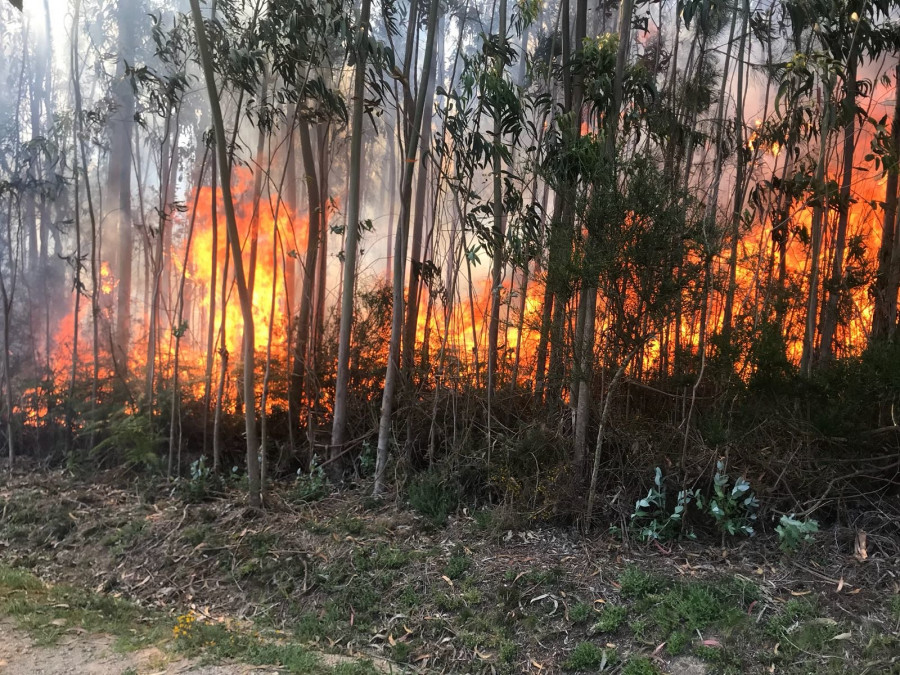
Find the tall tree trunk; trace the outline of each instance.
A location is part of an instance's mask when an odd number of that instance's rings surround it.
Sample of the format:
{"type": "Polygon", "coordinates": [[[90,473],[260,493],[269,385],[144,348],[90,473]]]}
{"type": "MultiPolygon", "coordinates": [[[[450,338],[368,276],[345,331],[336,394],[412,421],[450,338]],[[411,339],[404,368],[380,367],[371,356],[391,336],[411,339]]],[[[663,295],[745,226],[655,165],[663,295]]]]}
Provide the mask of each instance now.
{"type": "MultiPolygon", "coordinates": [[[[591,388],[593,369],[596,306],[597,298],[597,279],[592,277],[586,280],[582,300],[584,311],[580,335],[575,338],[579,341],[576,351],[579,360],[577,370],[577,387],[578,391],[575,424],[574,455],[573,459],[576,476],[581,472],[586,454],[587,429],[589,425],[592,399],[591,388]]],[[[620,0],[618,15],[618,35],[619,39],[614,78],[612,103],[607,120],[605,154],[610,167],[614,167],[616,163],[619,116],[624,96],[624,77],[630,45],[632,12],[634,0],[620,0]]],[[[603,243],[590,241],[586,245],[586,256],[590,255],[590,248],[603,243]]]]}
{"type": "Polygon", "coordinates": [[[843,109],[847,120],[844,127],[843,160],[842,178],[839,195],[840,207],[830,279],[826,289],[826,300],[822,319],[820,353],[820,362],[825,365],[832,360],[834,338],[837,326],[839,301],[844,294],[844,263],[850,207],[850,202],[853,173],[853,158],[855,150],[855,130],[857,87],[857,61],[856,50],[851,47],[846,70],[845,95],[843,109]]]}
{"type": "Polygon", "coordinates": [[[222,179],[222,188],[228,238],[234,261],[234,273],[242,313],[244,338],[243,372],[244,407],[250,506],[258,509],[261,505],[260,470],[258,456],[259,445],[256,431],[256,411],[254,385],[255,368],[254,337],[254,322],[251,300],[244,271],[237,225],[231,191],[231,175],[226,144],[225,129],[215,83],[212,59],[198,0],[190,0],[191,7],[215,133],[220,175],[222,179]]]}
{"type": "MultiPolygon", "coordinates": [[[[344,255],[343,294],[341,302],[337,371],[330,455],[330,459],[335,460],[342,452],[345,439],[347,420],[350,349],[354,303],[353,293],[359,235],[360,201],[360,179],[363,132],[363,111],[365,91],[365,71],[368,54],[368,42],[371,0],[362,0],[359,19],[359,34],[354,48],[356,52],[356,70],[354,78],[349,176],[348,204],[344,255]]],[[[336,462],[331,463],[333,475],[340,473],[336,462]]]]}
{"type": "Polygon", "coordinates": [[[826,165],[828,139],[831,129],[832,106],[830,100],[830,87],[825,87],[825,107],[819,136],[820,144],[813,185],[818,194],[814,205],[811,226],[811,237],[808,282],[808,295],[806,309],[805,328],[800,367],[801,374],[809,377],[812,372],[814,357],[816,330],[816,320],[818,304],[819,266],[819,258],[821,253],[823,220],[827,201],[826,186],[824,181],[826,165]]]}
{"type": "MultiPolygon", "coordinates": [[[[298,317],[296,324],[296,329],[289,395],[289,411],[291,427],[296,429],[298,438],[301,425],[301,410],[305,384],[309,377],[310,366],[313,362],[309,354],[310,320],[313,304],[313,290],[315,281],[321,226],[324,210],[319,200],[320,193],[309,127],[306,120],[298,119],[298,130],[309,206],[307,244],[298,317]]],[[[310,457],[306,455],[300,458],[303,469],[307,467],[310,457]]]]}
{"type": "MultiPolygon", "coordinates": [[[[723,312],[722,334],[730,342],[732,327],[737,281],[738,245],[740,237],[740,229],[743,207],[745,161],[744,156],[744,115],[743,108],[744,86],[744,56],[750,11],[749,0],[742,0],[742,21],[737,58],[737,86],[735,124],[735,145],[736,169],[731,220],[731,246],[729,254],[729,278],[723,312]]],[[[723,79],[728,75],[726,67],[723,79]]]]}
{"type": "MultiPolygon", "coordinates": [[[[404,313],[404,282],[411,200],[411,195],[414,163],[418,152],[421,128],[427,94],[427,83],[421,83],[417,93],[411,131],[407,144],[400,189],[400,210],[395,239],[391,332],[387,368],[382,401],[373,491],[377,496],[384,490],[384,475],[388,457],[394,394],[399,376],[400,343],[404,313]]],[[[433,69],[435,37],[439,2],[435,0],[430,0],[423,68],[427,80],[433,69]]],[[[353,282],[352,276],[345,276],[345,284],[353,282]]]]}
{"type": "MultiPolygon", "coordinates": [[[[891,261],[900,244],[896,227],[898,200],[898,176],[900,169],[895,165],[888,173],[885,187],[884,210],[882,224],[882,237],[878,259],[878,271],[875,283],[875,300],[871,338],[873,342],[887,338],[892,324],[896,322],[898,287],[900,280],[892,271],[891,261]]],[[[895,95],[895,104],[892,131],[892,145],[896,157],[900,157],[900,95],[895,95]]],[[[895,69],[895,92],[900,91],[900,61],[895,69]]]]}
{"type": "Polygon", "coordinates": [[[118,41],[118,58],[113,93],[117,107],[110,124],[111,138],[107,185],[107,198],[114,201],[115,209],[111,223],[116,225],[117,239],[116,264],[114,268],[118,281],[117,289],[116,322],[114,356],[123,377],[127,374],[131,321],[132,255],[134,244],[131,197],[132,133],[135,108],[134,91],[126,76],[126,65],[134,63],[136,15],[134,16],[136,5],[132,0],[118,0],[117,7],[118,41]]]}
{"type": "MultiPolygon", "coordinates": [[[[490,431],[491,398],[495,390],[498,365],[498,346],[501,302],[501,289],[505,252],[505,216],[503,202],[503,162],[501,152],[503,140],[501,130],[500,104],[496,104],[493,122],[493,202],[491,300],[488,334],[487,377],[488,412],[488,427],[490,431]]],[[[502,46],[506,44],[507,20],[507,0],[499,0],[499,25],[498,32],[502,46]]],[[[504,58],[501,54],[496,57],[494,66],[496,79],[502,80],[504,76],[504,58]]],[[[489,433],[488,444],[492,441],[489,433]]]]}

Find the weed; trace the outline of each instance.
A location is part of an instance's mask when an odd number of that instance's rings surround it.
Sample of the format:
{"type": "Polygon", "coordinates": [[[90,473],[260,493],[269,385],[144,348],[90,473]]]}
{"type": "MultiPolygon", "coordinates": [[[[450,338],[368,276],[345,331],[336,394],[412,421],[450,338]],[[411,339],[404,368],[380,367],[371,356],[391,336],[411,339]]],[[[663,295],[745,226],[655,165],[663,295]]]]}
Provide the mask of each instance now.
{"type": "Polygon", "coordinates": [[[252,555],[261,558],[267,556],[270,550],[274,547],[278,540],[278,536],[270,532],[249,533],[245,538],[243,543],[248,547],[252,555]]]}
{"type": "Polygon", "coordinates": [[[410,557],[409,553],[399,548],[394,548],[385,543],[381,543],[374,549],[357,549],[352,556],[355,568],[362,572],[378,570],[394,570],[403,568],[409,563],[410,557]]]}
{"type": "Polygon", "coordinates": [[[787,602],[779,613],[769,619],[766,625],[766,632],[774,638],[779,639],[786,634],[791,627],[806,619],[809,619],[815,616],[817,612],[816,604],[804,598],[793,598],[787,602]]]}
{"type": "Polygon", "coordinates": [[[525,583],[540,586],[557,586],[566,573],[561,567],[555,566],[544,570],[532,570],[521,576],[521,578],[525,583]]]}
{"type": "Polygon", "coordinates": [[[652,576],[633,565],[628,565],[618,579],[620,587],[620,593],[623,598],[629,598],[640,599],[659,590],[662,586],[661,580],[652,576]]]}
{"type": "Polygon", "coordinates": [[[457,554],[450,557],[445,568],[444,573],[449,579],[456,580],[461,578],[467,573],[470,568],[472,563],[471,559],[464,555],[457,554]]]}
{"type": "Polygon", "coordinates": [[[199,503],[210,499],[215,490],[221,488],[221,482],[218,476],[212,472],[212,468],[207,465],[205,457],[202,456],[190,464],[189,476],[185,478],[179,478],[176,484],[176,489],[182,500],[188,503],[199,503]]]}
{"type": "Polygon", "coordinates": [[[666,650],[670,655],[675,656],[683,653],[690,640],[688,634],[683,631],[675,631],[670,634],[666,642],[666,650]]]}
{"type": "Polygon", "coordinates": [[[649,658],[642,656],[631,656],[625,664],[622,670],[622,675],[658,675],[660,671],[649,658]]]}
{"type": "Polygon", "coordinates": [[[139,540],[141,535],[146,528],[146,520],[133,520],[128,522],[123,526],[115,530],[104,538],[102,543],[109,548],[111,553],[115,556],[121,556],[139,540]]]}
{"type": "Polygon", "coordinates": [[[624,606],[604,605],[600,611],[598,619],[593,626],[592,631],[600,633],[611,633],[617,631],[624,621],[627,614],[627,610],[624,606]]]}
{"type": "Polygon", "coordinates": [[[442,526],[458,504],[458,490],[454,484],[445,479],[436,472],[431,471],[420,476],[410,484],[408,496],[410,506],[435,526],[442,526]]]}
{"type": "Polygon", "coordinates": [[[569,609],[569,617],[572,622],[577,624],[585,622],[591,615],[593,610],[590,604],[582,602],[578,602],[569,609]]]}
{"type": "Polygon", "coordinates": [[[479,530],[484,531],[491,529],[494,523],[494,517],[492,511],[485,509],[474,511],[473,517],[476,526],[479,530]]]}
{"type": "Polygon", "coordinates": [[[573,651],[562,665],[563,670],[570,671],[576,671],[594,669],[600,669],[610,662],[610,658],[606,649],[602,649],[594,644],[589,642],[581,642],[573,651]]]}
{"type": "Polygon", "coordinates": [[[725,472],[724,461],[718,460],[716,467],[716,473],[714,477],[713,493],[708,499],[695,492],[696,504],[711,516],[722,534],[751,536],[755,533],[752,524],[756,521],[759,502],[751,491],[749,484],[742,476],[735,480],[732,486],[730,477],[725,472]]]}
{"type": "Polygon", "coordinates": [[[692,583],[682,586],[677,586],[669,590],[660,600],[654,608],[652,614],[657,625],[666,633],[681,629],[689,631],[701,630],[724,619],[727,613],[723,597],[705,584],[692,583]]]}
{"type": "Polygon", "coordinates": [[[813,540],[813,534],[818,532],[818,523],[815,519],[801,520],[795,519],[792,515],[782,515],[779,524],[775,529],[778,535],[781,550],[787,552],[796,552],[802,544],[813,540]]]}
{"type": "Polygon", "coordinates": [[[335,529],[339,529],[352,536],[358,536],[364,533],[366,528],[364,520],[343,513],[334,520],[335,529]]]}
{"type": "Polygon", "coordinates": [[[398,662],[405,662],[408,658],[412,648],[407,642],[397,642],[392,648],[392,659],[398,662]]]}
{"type": "Polygon", "coordinates": [[[627,626],[636,639],[640,640],[645,638],[649,629],[647,621],[641,617],[632,621],[627,626]]]}
{"type": "Polygon", "coordinates": [[[182,540],[189,545],[195,547],[206,542],[212,534],[212,528],[207,525],[194,525],[186,527],[182,532],[181,535],[182,540]]]}
{"type": "Polygon", "coordinates": [[[670,538],[675,535],[677,529],[681,523],[686,509],[694,495],[692,491],[678,491],[675,506],[670,514],[668,510],[666,490],[661,469],[656,466],[653,485],[648,492],[647,496],[637,501],[631,518],[639,538],[645,541],[670,538]]]}
{"type": "Polygon", "coordinates": [[[301,468],[297,470],[297,477],[290,495],[292,501],[299,503],[309,503],[317,501],[326,496],[328,492],[327,479],[323,467],[318,464],[314,455],[310,465],[310,470],[308,474],[303,472],[301,468]]]}
{"type": "Polygon", "coordinates": [[[443,611],[448,612],[457,612],[465,606],[463,599],[461,597],[440,592],[435,596],[434,601],[437,607],[443,611]]]}
{"type": "Polygon", "coordinates": [[[499,651],[499,657],[502,663],[511,663],[515,658],[518,652],[518,648],[515,643],[507,640],[501,643],[499,651]]]}

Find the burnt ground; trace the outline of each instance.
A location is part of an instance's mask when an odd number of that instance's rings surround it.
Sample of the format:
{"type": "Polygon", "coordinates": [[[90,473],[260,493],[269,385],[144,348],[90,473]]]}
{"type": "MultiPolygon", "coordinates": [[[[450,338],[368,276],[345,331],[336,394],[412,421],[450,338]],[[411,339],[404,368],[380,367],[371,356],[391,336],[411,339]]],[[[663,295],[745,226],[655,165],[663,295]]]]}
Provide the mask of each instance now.
{"type": "Polygon", "coordinates": [[[900,566],[896,542],[869,536],[861,552],[858,532],[838,529],[818,533],[814,542],[795,554],[784,554],[771,536],[723,542],[627,543],[609,533],[586,537],[575,530],[520,522],[502,508],[461,512],[439,527],[410,511],[401,501],[374,502],[363,487],[302,504],[293,485],[275,486],[263,515],[247,510],[238,486],[201,494],[140,480],[131,484],[116,475],[86,483],[60,471],[35,471],[5,477],[0,485],[0,610],[46,645],[65,637],[73,627],[89,634],[108,632],[105,616],[121,619],[120,634],[134,638],[122,650],[152,648],[209,662],[265,664],[291,672],[326,672],[318,654],[347,657],[343,672],[515,673],[621,672],[626,675],[744,673],[900,673],[900,566]],[[40,607],[21,603],[31,593],[47,598],[40,607]],[[42,580],[44,591],[17,576],[21,571],[42,580]],[[128,611],[106,609],[106,602],[128,603],[128,611]],[[85,605],[85,614],[57,616],[85,605]]]}

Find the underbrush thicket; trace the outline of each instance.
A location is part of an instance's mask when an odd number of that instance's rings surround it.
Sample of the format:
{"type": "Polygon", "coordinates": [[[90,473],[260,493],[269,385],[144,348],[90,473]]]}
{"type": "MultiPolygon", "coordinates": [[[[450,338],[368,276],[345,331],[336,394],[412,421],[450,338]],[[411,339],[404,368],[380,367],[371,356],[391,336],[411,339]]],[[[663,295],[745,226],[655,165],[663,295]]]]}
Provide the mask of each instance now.
{"type": "MultiPolygon", "coordinates": [[[[778,518],[791,513],[801,525],[812,518],[822,525],[850,525],[870,529],[883,524],[896,534],[900,428],[900,346],[876,345],[860,356],[844,358],[804,379],[790,364],[772,358],[764,335],[742,346],[747,373],[734,375],[735,354],[713,353],[699,386],[688,354],[683,357],[685,375],[656,381],[645,374],[641,382],[626,379],[612,399],[598,468],[597,499],[592,525],[632,531],[645,540],[678,536],[746,536],[758,530],[783,533],[787,548],[796,548],[813,530],[798,534],[778,518]],[[642,507],[631,506],[655,490],[658,494],[642,507]],[[671,494],[660,493],[658,467],[671,494]],[[740,495],[731,492],[740,480],[740,495]]],[[[563,403],[536,400],[530,392],[505,385],[493,398],[489,418],[480,390],[437,388],[423,380],[396,425],[389,474],[398,493],[437,526],[461,508],[503,504],[512,520],[584,524],[590,466],[573,463],[573,411],[563,403]]],[[[84,421],[71,444],[60,426],[29,430],[34,446],[79,473],[117,467],[134,474],[150,475],[164,473],[169,445],[168,404],[160,405],[152,420],[138,410],[107,404],[70,412],[61,399],[49,418],[61,424],[68,413],[84,421]]],[[[210,459],[197,454],[204,442],[202,403],[185,399],[181,406],[174,469],[183,498],[198,502],[220,493],[224,484],[241,480],[244,450],[239,417],[224,415],[222,423],[223,469],[214,475],[210,459]]],[[[351,413],[349,437],[364,439],[328,468],[328,475],[353,482],[370,477],[375,469],[371,421],[377,418],[380,358],[362,341],[354,377],[372,394],[351,413]]],[[[317,454],[289,448],[286,411],[277,409],[269,417],[270,446],[265,449],[269,478],[293,481],[298,503],[318,500],[330,491],[317,454]]],[[[598,409],[611,373],[597,370],[588,438],[596,438],[598,409]]],[[[592,461],[594,446],[588,443],[588,461],[592,461]]]]}

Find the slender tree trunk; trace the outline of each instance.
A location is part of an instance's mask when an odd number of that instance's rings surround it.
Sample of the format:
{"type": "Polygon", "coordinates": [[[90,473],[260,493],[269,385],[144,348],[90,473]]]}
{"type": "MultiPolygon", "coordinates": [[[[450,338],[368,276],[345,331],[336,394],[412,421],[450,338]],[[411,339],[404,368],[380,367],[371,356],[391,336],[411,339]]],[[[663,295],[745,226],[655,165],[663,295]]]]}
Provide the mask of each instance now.
{"type": "MultiPolygon", "coordinates": [[[[207,340],[206,349],[204,388],[203,439],[203,455],[209,454],[209,415],[212,398],[212,381],[214,362],[215,325],[216,307],[218,252],[219,241],[218,234],[217,183],[217,164],[213,160],[211,167],[211,229],[212,247],[210,268],[209,299],[209,305],[206,336],[207,340]]],[[[215,472],[219,468],[217,460],[220,454],[214,452],[213,468],[215,472]]]]}
{"type": "Polygon", "coordinates": [[[827,200],[826,187],[824,180],[826,165],[828,139],[831,128],[831,118],[830,87],[826,87],[825,108],[821,127],[819,155],[814,176],[813,186],[818,194],[814,205],[811,226],[810,264],[804,338],[800,366],[801,374],[809,377],[812,372],[814,357],[816,330],[816,320],[818,304],[819,260],[821,252],[823,220],[827,200]]]}
{"type": "Polygon", "coordinates": [[[118,0],[117,15],[119,47],[114,93],[117,109],[111,122],[111,139],[107,186],[107,197],[116,203],[115,218],[111,221],[116,225],[118,242],[115,271],[118,279],[114,357],[123,377],[127,375],[130,338],[131,312],[133,234],[131,197],[132,133],[135,103],[133,87],[126,79],[126,64],[134,64],[135,32],[138,17],[133,16],[135,4],[129,0],[118,0]]]}
{"type": "MultiPolygon", "coordinates": [[[[301,295],[296,329],[289,395],[289,405],[290,425],[298,431],[298,439],[301,422],[301,410],[305,384],[309,378],[310,364],[315,362],[309,356],[310,320],[313,303],[313,291],[315,282],[320,235],[324,209],[319,200],[320,193],[308,123],[301,118],[298,122],[298,128],[309,206],[307,240],[301,295]]],[[[304,469],[308,466],[309,455],[301,457],[301,464],[304,469]]]]}
{"type": "MultiPolygon", "coordinates": [[[[735,145],[736,167],[731,224],[731,247],[729,255],[729,273],[728,284],[723,312],[722,332],[726,340],[730,340],[733,321],[734,306],[737,284],[738,247],[743,206],[745,162],[744,157],[744,116],[743,107],[744,85],[744,56],[750,11],[749,0],[742,0],[742,21],[737,59],[737,88],[735,122],[735,145]]],[[[723,79],[728,75],[725,71],[723,79]]],[[[722,150],[718,147],[717,153],[722,150]]]]}
{"type": "MultiPolygon", "coordinates": [[[[368,41],[371,0],[362,0],[359,21],[359,35],[354,47],[357,55],[353,94],[348,201],[343,283],[339,336],[337,374],[336,382],[330,459],[336,459],[343,450],[347,421],[350,350],[354,303],[353,292],[359,234],[360,202],[360,174],[363,133],[363,110],[365,90],[365,69],[368,56],[368,41]]],[[[336,462],[331,463],[333,475],[340,473],[336,462]]]]}
{"type": "MultiPolygon", "coordinates": [[[[383,393],[376,461],[375,479],[373,491],[376,496],[384,491],[384,475],[387,463],[390,439],[393,399],[399,375],[400,344],[404,311],[404,281],[414,161],[418,152],[419,140],[427,93],[427,83],[422,83],[418,91],[415,103],[415,112],[407,147],[401,182],[400,215],[398,221],[395,240],[391,334],[386,375],[383,393]]],[[[423,68],[427,79],[433,68],[435,35],[439,2],[430,0],[423,68]]],[[[352,282],[352,276],[345,276],[345,284],[352,282]]]]}
{"type": "Polygon", "coordinates": [[[846,69],[846,93],[843,107],[847,120],[844,127],[843,162],[842,180],[839,194],[840,206],[830,280],[827,285],[825,306],[822,319],[820,353],[820,362],[825,364],[831,361],[833,356],[833,345],[838,319],[838,305],[844,291],[844,260],[849,219],[851,190],[853,177],[853,158],[855,150],[855,128],[857,89],[857,61],[856,50],[851,48],[846,69]]]}
{"type": "MultiPolygon", "coordinates": [[[[496,104],[493,125],[494,132],[493,173],[493,218],[492,241],[491,301],[488,334],[487,374],[488,417],[488,444],[491,444],[490,433],[491,399],[495,390],[498,365],[498,347],[501,301],[501,290],[505,253],[505,216],[503,202],[503,163],[501,151],[503,141],[501,133],[501,112],[499,104],[496,104]]],[[[499,0],[499,36],[502,44],[506,45],[507,19],[507,0],[499,0]]],[[[504,76],[504,59],[499,55],[495,60],[495,77],[500,81],[504,76]]]]}
{"type": "MultiPolygon", "coordinates": [[[[896,229],[896,219],[898,207],[898,175],[900,171],[896,166],[888,172],[885,188],[884,209],[882,224],[882,239],[878,259],[878,272],[875,283],[875,302],[871,338],[873,342],[887,338],[892,324],[892,317],[895,324],[899,278],[893,273],[891,261],[900,245],[896,229]]],[[[900,93],[895,98],[895,105],[892,132],[892,144],[896,158],[900,156],[900,93]]],[[[895,68],[895,92],[900,91],[900,61],[895,68]]]]}
{"type": "Polygon", "coordinates": [[[225,129],[215,83],[212,59],[198,0],[190,0],[200,54],[216,139],[216,147],[221,177],[228,238],[234,260],[235,276],[243,320],[244,336],[244,388],[245,426],[250,507],[257,508],[261,506],[260,470],[258,456],[259,445],[257,436],[254,382],[255,369],[254,336],[254,323],[251,300],[244,271],[239,236],[231,192],[231,176],[226,147],[225,129]]]}

